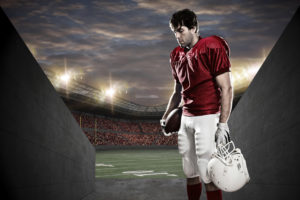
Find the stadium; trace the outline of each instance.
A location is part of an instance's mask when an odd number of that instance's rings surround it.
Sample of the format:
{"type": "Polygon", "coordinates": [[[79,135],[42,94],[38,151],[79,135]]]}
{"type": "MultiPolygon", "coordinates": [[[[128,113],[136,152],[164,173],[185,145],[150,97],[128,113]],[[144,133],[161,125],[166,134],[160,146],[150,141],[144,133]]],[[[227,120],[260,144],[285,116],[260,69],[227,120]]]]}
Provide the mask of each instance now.
{"type": "MultiPolygon", "coordinates": [[[[68,85],[64,84],[59,84],[61,78],[45,68],[44,71],[51,82],[55,86],[57,91],[65,103],[72,113],[78,124],[97,151],[97,159],[102,162],[96,164],[96,178],[137,178],[141,177],[154,178],[184,178],[181,168],[181,161],[177,152],[177,135],[174,134],[168,137],[164,136],[161,129],[159,121],[165,111],[167,105],[151,106],[142,106],[119,97],[106,95],[106,92],[98,90],[77,80],[69,80],[68,85]],[[119,165],[129,165],[126,170],[118,169],[111,164],[105,162],[106,153],[109,155],[114,155],[114,160],[119,160],[119,165]],[[155,166],[159,163],[161,164],[162,154],[172,156],[172,161],[165,163],[167,168],[155,166]],[[136,164],[124,163],[127,159],[126,153],[130,157],[136,155],[136,161],[130,160],[130,161],[136,164]],[[149,163],[149,155],[157,157],[149,163]],[[175,166],[172,165],[175,159],[177,162],[175,166]],[[138,163],[147,163],[147,165],[142,164],[140,167],[138,163]],[[114,150],[113,154],[108,150],[114,150]],[[125,173],[132,171],[136,173],[125,173]],[[138,151],[129,151],[131,150],[140,150],[138,151]],[[151,150],[156,149],[156,151],[151,150]]],[[[241,93],[234,98],[233,108],[236,105],[241,95],[241,93]]],[[[107,159],[110,162],[112,158],[107,159]]]]}
{"type": "MultiPolygon", "coordinates": [[[[74,117],[92,144],[98,149],[105,148],[103,149],[133,147],[144,147],[148,148],[159,147],[177,147],[177,136],[173,135],[169,137],[165,137],[162,132],[159,122],[166,108],[167,104],[156,106],[145,106],[134,103],[116,96],[109,96],[104,92],[96,89],[79,81],[73,80],[69,80],[68,85],[62,84],[57,84],[62,79],[48,70],[44,69],[44,71],[51,82],[53,84],[61,97],[71,111],[74,117]]],[[[237,103],[242,94],[240,93],[234,97],[233,108],[237,103]]]]}
{"type": "MultiPolygon", "coordinates": [[[[177,134],[167,137],[163,135],[159,122],[168,104],[147,106],[136,103],[117,95],[111,90],[101,90],[66,75],[59,76],[48,68],[41,67],[2,9],[0,9],[0,21],[4,31],[0,32],[1,52],[6,52],[1,55],[0,64],[2,68],[0,89],[3,95],[0,99],[0,110],[3,117],[1,127],[0,153],[2,177],[0,181],[1,187],[1,195],[6,199],[59,199],[86,200],[115,199],[131,200],[170,199],[174,200],[186,199],[185,178],[182,169],[182,161],[177,148],[177,134]]],[[[299,7],[291,20],[267,57],[250,85],[237,83],[244,82],[249,83],[249,74],[245,71],[232,72],[235,89],[232,112],[229,123],[235,144],[242,149],[248,165],[251,181],[242,189],[234,193],[224,193],[224,199],[253,199],[257,200],[291,198],[297,195],[299,172],[299,147],[298,143],[300,127],[298,121],[300,95],[299,78],[299,51],[294,50],[299,47],[300,21],[300,12],[299,7]]],[[[205,195],[201,195],[201,200],[206,199],[205,195]]]]}

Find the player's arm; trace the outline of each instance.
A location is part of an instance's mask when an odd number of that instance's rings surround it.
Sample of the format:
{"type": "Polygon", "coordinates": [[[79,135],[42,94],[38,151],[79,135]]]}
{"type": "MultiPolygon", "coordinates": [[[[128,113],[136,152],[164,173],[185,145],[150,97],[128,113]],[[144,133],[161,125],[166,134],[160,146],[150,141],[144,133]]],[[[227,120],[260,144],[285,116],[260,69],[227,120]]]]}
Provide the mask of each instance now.
{"type": "Polygon", "coordinates": [[[175,79],[174,83],[175,82],[174,86],[174,90],[170,98],[165,112],[162,118],[162,120],[165,120],[170,112],[174,109],[178,107],[181,101],[181,93],[182,87],[180,83],[178,83],[175,79]]]}
{"type": "Polygon", "coordinates": [[[228,120],[231,112],[232,107],[233,95],[233,90],[231,82],[231,74],[230,72],[226,72],[216,76],[216,81],[221,91],[221,113],[219,122],[222,123],[227,123],[228,120]]]}
{"type": "Polygon", "coordinates": [[[219,121],[217,130],[215,134],[215,139],[217,147],[218,146],[222,144],[223,145],[227,144],[231,140],[230,137],[229,128],[227,122],[229,118],[232,106],[233,92],[230,76],[231,76],[230,72],[226,72],[216,76],[216,81],[221,91],[221,113],[219,121]]]}

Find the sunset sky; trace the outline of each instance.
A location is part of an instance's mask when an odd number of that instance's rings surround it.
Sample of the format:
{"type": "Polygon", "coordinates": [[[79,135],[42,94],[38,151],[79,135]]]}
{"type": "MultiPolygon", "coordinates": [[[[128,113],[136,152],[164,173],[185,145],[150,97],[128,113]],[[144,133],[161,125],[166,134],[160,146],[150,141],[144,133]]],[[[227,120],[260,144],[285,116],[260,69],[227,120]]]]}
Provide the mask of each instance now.
{"type": "Polygon", "coordinates": [[[231,49],[231,60],[234,85],[236,92],[242,90],[248,85],[299,6],[299,0],[289,0],[285,1],[279,0],[270,1],[266,0],[255,0],[251,1],[241,0],[222,1],[218,0],[191,0],[187,1],[181,0],[176,1],[160,0],[149,1],[145,0],[118,0],[114,1],[78,0],[67,1],[61,0],[0,0],[2,9],[8,16],[43,69],[48,69],[57,74],[62,74],[66,71],[70,72],[76,80],[101,90],[114,86],[118,95],[133,102],[144,105],[159,105],[167,103],[169,97],[173,89],[173,80],[169,63],[169,55],[171,50],[177,46],[175,38],[169,27],[169,18],[175,11],[186,8],[192,9],[198,16],[201,36],[218,35],[226,39],[231,49]]]}

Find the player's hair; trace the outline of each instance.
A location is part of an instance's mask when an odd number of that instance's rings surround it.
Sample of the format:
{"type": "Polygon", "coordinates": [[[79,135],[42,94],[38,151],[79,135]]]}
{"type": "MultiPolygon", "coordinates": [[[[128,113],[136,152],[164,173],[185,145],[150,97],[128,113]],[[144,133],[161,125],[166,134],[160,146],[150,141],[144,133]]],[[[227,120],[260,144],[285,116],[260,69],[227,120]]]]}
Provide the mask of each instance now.
{"type": "Polygon", "coordinates": [[[174,29],[178,28],[182,26],[186,26],[189,29],[193,29],[191,28],[196,27],[196,32],[198,32],[198,25],[197,18],[196,14],[192,11],[188,9],[184,9],[178,11],[173,14],[169,22],[171,30],[172,29],[174,29]]]}

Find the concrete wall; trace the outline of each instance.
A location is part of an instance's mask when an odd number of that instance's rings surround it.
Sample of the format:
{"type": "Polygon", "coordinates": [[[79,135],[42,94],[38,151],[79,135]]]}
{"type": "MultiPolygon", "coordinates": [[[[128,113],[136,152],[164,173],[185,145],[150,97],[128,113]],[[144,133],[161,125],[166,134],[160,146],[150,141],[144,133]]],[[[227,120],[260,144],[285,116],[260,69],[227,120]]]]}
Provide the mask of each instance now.
{"type": "Polygon", "coordinates": [[[229,200],[241,199],[246,200],[269,200],[295,199],[298,195],[300,172],[300,148],[299,144],[300,138],[300,39],[300,11],[299,7],[296,13],[275,45],[256,76],[249,87],[240,100],[232,114],[229,123],[233,139],[237,147],[240,147],[247,161],[249,173],[251,178],[250,183],[237,192],[224,194],[224,199],[229,200]]]}
{"type": "Polygon", "coordinates": [[[0,90],[1,94],[0,103],[1,124],[0,127],[0,169],[1,176],[0,199],[16,199],[71,200],[82,199],[94,191],[95,171],[95,149],[90,143],[69,111],[18,34],[2,10],[0,8],[0,48],[1,52],[0,63],[0,90]]]}

